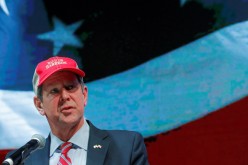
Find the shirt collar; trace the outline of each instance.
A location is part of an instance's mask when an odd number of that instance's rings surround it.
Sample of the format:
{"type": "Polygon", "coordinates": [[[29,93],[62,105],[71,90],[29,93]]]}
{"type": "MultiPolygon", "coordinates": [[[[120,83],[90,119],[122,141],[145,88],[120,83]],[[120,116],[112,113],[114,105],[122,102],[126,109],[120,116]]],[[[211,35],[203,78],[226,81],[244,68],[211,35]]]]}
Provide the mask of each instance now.
{"type": "MultiPolygon", "coordinates": [[[[90,129],[88,124],[84,118],[84,123],[82,127],[73,135],[69,141],[70,142],[77,147],[81,148],[87,151],[88,145],[89,133],[89,129],[90,129]]],[[[51,132],[50,131],[51,138],[50,153],[50,157],[51,157],[59,146],[64,142],[57,137],[51,132]]]]}

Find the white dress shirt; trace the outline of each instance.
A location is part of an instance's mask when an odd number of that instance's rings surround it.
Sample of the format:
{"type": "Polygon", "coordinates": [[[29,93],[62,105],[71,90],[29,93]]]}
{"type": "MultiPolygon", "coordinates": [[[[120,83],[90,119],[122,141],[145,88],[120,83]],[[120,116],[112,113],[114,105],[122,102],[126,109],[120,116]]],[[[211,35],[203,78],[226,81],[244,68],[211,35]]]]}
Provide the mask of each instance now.
{"type": "MultiPolygon", "coordinates": [[[[69,156],[71,160],[73,165],[86,165],[87,152],[89,136],[89,126],[85,119],[84,118],[84,123],[82,127],[75,133],[69,141],[69,142],[73,143],[72,148],[68,153],[68,157],[69,156]]],[[[51,133],[50,132],[51,138],[50,153],[50,157],[49,164],[52,165],[57,165],[58,162],[61,154],[61,150],[59,149],[60,145],[64,143],[64,142],[51,133]]]]}

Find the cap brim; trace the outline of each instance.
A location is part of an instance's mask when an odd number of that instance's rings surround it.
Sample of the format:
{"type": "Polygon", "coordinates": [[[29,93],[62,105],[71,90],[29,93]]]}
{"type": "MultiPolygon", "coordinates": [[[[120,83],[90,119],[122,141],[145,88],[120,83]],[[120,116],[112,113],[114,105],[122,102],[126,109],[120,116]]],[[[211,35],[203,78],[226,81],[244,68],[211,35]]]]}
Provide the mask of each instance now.
{"type": "Polygon", "coordinates": [[[59,71],[69,71],[75,73],[81,77],[84,77],[85,76],[85,72],[79,69],[75,68],[57,68],[57,69],[52,72],[51,71],[48,75],[47,73],[44,77],[41,77],[38,85],[39,86],[48,78],[53,74],[59,71]]]}

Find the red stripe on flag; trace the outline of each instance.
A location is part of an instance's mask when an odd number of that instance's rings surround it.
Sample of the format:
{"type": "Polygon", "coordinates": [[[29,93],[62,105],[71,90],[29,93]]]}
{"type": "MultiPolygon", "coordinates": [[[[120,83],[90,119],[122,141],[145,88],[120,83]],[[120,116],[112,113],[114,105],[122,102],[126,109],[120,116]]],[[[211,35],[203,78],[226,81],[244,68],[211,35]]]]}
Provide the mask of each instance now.
{"type": "Polygon", "coordinates": [[[4,161],[6,154],[10,151],[12,150],[0,150],[0,163],[2,163],[4,161]]]}
{"type": "Polygon", "coordinates": [[[188,164],[193,165],[220,165],[224,164],[233,165],[237,165],[248,164],[248,114],[248,97],[243,99],[201,118],[169,132],[145,139],[150,163],[153,165],[167,164],[172,165],[188,164]]]}

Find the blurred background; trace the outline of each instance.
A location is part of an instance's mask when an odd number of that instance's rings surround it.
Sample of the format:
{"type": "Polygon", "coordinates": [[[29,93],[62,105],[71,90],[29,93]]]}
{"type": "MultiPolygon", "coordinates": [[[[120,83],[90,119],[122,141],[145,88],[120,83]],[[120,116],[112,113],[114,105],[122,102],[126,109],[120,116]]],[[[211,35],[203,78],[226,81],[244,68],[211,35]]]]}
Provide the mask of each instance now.
{"type": "Polygon", "coordinates": [[[248,0],[196,0],[146,1],[132,0],[119,1],[73,0],[64,2],[56,0],[0,0],[0,6],[0,140],[0,161],[3,162],[6,152],[20,147],[30,140],[32,134],[40,134],[47,137],[49,133],[49,128],[45,118],[39,115],[33,104],[32,78],[35,67],[38,62],[52,56],[67,56],[75,59],[86,73],[85,82],[89,89],[89,100],[86,108],[85,117],[90,120],[98,127],[104,129],[121,129],[139,131],[143,136],[147,148],[150,165],[178,165],[182,164],[199,165],[244,165],[248,164],[248,135],[247,131],[248,85],[248,0]]]}

